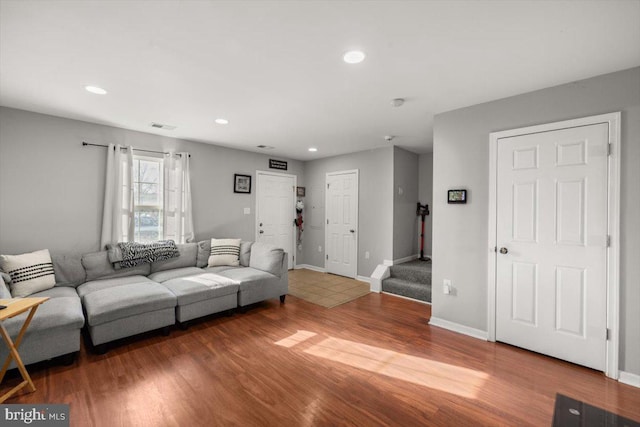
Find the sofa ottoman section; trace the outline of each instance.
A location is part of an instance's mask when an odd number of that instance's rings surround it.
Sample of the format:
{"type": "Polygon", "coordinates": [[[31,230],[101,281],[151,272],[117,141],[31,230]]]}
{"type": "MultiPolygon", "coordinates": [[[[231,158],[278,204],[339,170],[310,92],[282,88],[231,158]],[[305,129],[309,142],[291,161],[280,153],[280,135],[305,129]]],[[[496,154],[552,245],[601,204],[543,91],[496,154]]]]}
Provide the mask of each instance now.
{"type": "Polygon", "coordinates": [[[176,296],[165,287],[142,276],[131,276],[129,277],[90,281],[78,287],[78,293],[81,297],[92,342],[96,346],[115,340],[144,332],[169,326],[175,324],[175,316],[176,296]]]}
{"type": "Polygon", "coordinates": [[[280,297],[288,292],[288,286],[283,287],[280,277],[267,272],[249,267],[233,269],[223,271],[218,274],[240,283],[238,293],[238,305],[242,307],[272,298],[280,297]]]}
{"type": "Polygon", "coordinates": [[[162,285],[171,291],[177,298],[177,303],[175,315],[178,322],[183,323],[196,318],[217,313],[237,307],[237,295],[239,287],[239,283],[232,279],[213,273],[203,273],[196,275],[192,275],[185,277],[177,278],[162,282],[162,285]]]}

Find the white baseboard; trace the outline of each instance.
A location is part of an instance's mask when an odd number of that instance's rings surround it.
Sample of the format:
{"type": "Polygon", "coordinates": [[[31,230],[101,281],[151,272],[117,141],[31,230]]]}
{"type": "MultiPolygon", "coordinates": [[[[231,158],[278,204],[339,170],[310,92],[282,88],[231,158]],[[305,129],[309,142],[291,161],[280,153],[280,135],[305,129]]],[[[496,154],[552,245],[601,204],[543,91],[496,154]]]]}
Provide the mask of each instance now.
{"type": "Polygon", "coordinates": [[[429,321],[429,325],[440,327],[451,331],[466,335],[479,339],[486,341],[488,340],[488,332],[473,328],[453,322],[442,319],[437,318],[432,316],[429,321]]]}
{"type": "Polygon", "coordinates": [[[408,297],[401,295],[391,293],[382,291],[381,293],[395,297],[400,298],[427,305],[431,305],[431,303],[424,301],[408,297]]]}
{"type": "Polygon", "coordinates": [[[323,268],[307,264],[297,264],[295,267],[295,269],[306,269],[318,272],[324,273],[327,271],[323,268]]]}
{"type": "Polygon", "coordinates": [[[371,278],[366,276],[357,275],[356,278],[356,280],[368,283],[370,284],[371,282],[371,278]]]}
{"type": "Polygon", "coordinates": [[[620,371],[618,381],[625,384],[640,388],[640,375],[622,371],[620,371]]]}

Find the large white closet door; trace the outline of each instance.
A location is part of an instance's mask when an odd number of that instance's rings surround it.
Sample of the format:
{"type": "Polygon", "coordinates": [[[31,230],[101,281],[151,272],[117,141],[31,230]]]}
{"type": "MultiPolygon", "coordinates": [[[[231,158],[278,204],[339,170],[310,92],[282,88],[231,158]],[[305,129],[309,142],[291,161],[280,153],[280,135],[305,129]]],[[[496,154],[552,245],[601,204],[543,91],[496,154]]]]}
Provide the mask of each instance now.
{"type": "Polygon", "coordinates": [[[606,350],[607,276],[607,187],[608,127],[606,123],[498,139],[497,210],[497,236],[496,339],[511,344],[599,370],[604,370],[606,350]]]}

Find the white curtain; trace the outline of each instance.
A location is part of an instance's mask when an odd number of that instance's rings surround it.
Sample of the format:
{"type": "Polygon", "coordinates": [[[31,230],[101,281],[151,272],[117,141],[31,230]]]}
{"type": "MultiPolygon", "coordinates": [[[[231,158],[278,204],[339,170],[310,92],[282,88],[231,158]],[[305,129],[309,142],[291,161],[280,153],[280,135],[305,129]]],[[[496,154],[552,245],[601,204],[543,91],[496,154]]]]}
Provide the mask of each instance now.
{"type": "Polygon", "coordinates": [[[194,242],[194,236],[192,206],[190,184],[189,154],[185,152],[179,153],[171,153],[165,154],[164,167],[164,216],[163,221],[164,233],[164,239],[171,239],[178,243],[194,242]]]}
{"type": "Polygon", "coordinates": [[[134,232],[134,223],[133,216],[134,206],[133,179],[132,175],[133,159],[132,147],[126,147],[119,145],[109,144],[107,151],[107,161],[105,191],[101,240],[101,250],[109,243],[125,242],[133,240],[134,232]]]}

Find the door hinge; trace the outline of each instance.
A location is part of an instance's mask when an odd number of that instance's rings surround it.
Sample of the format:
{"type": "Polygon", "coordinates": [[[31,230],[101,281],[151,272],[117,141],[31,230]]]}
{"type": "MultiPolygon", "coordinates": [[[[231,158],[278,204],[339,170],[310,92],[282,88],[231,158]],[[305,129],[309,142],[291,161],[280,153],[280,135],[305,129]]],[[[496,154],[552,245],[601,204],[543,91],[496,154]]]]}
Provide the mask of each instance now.
{"type": "Polygon", "coordinates": [[[610,156],[612,155],[613,151],[613,145],[612,143],[608,143],[607,150],[607,155],[610,156]]]}
{"type": "Polygon", "coordinates": [[[326,260],[329,260],[328,253],[326,256],[326,260]]]}
{"type": "Polygon", "coordinates": [[[610,247],[611,243],[611,236],[609,235],[607,235],[606,242],[606,247],[610,247]]]}
{"type": "Polygon", "coordinates": [[[494,247],[494,252],[498,253],[497,252],[497,246],[494,247]]]}
{"type": "Polygon", "coordinates": [[[608,328],[606,328],[606,339],[607,341],[611,339],[611,330],[608,328]]]}
{"type": "Polygon", "coordinates": [[[330,187],[330,185],[328,182],[327,184],[327,189],[331,188],[330,187]]]}
{"type": "Polygon", "coordinates": [[[325,220],[328,221],[325,223],[329,224],[329,219],[325,220]]]}

